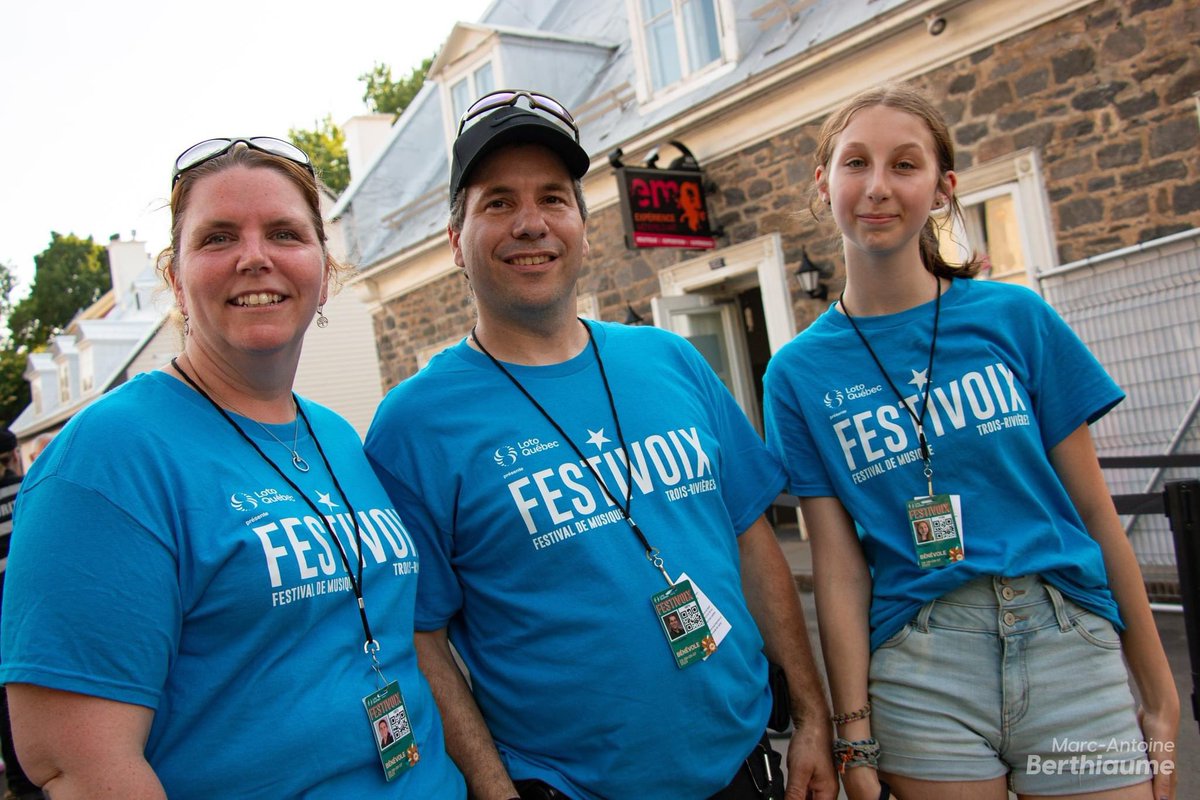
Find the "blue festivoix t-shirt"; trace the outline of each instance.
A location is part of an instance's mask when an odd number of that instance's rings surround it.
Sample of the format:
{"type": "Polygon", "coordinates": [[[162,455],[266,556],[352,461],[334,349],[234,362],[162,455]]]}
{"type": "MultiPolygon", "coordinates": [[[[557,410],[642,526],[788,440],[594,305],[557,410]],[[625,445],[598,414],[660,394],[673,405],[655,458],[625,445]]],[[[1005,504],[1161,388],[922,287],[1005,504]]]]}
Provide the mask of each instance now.
{"type": "MultiPolygon", "coordinates": [[[[939,568],[920,568],[904,503],[928,491],[914,423],[845,316],[833,307],[773,357],[765,379],[767,440],[788,469],[790,491],[800,496],[838,496],[855,520],[872,574],[871,647],[877,647],[913,617],[921,605],[980,575],[1012,576],[1039,573],[1073,600],[1120,625],[1098,545],[1089,535],[1046,454],[1081,424],[1097,420],[1125,396],[1059,316],[1028,288],[984,281],[955,280],[943,294],[925,430],[931,448],[934,492],[961,495],[964,560],[939,568]]],[[[933,301],[897,314],[854,318],[898,389],[918,413],[925,391],[935,307],[933,301]]]]}
{"type": "MultiPolygon", "coordinates": [[[[444,750],[442,725],[412,649],[413,609],[419,561],[410,535],[366,462],[358,436],[344,420],[320,406],[301,400],[346,497],[339,492],[302,422],[297,449],[310,466],[308,474],[293,469],[289,451],[250,420],[237,418],[246,432],[331,522],[336,539],[302,499],[205,400],[177,379],[158,372],[138,376],[77,415],[38,458],[22,486],[4,604],[2,678],[149,707],[155,714],[144,754],[172,799],[366,797],[463,798],[465,784],[444,750]],[[379,683],[363,650],[364,632],[338,544],[354,565],[361,537],[365,599],[384,677],[399,683],[419,752],[416,766],[387,784],[363,700],[379,683]]],[[[296,428],[278,424],[273,433],[291,445],[296,428]]]]}
{"type": "Polygon", "coordinates": [[[387,395],[367,436],[367,450],[423,554],[417,613],[417,629],[448,629],[471,674],[474,693],[512,776],[543,779],[575,798],[655,798],[661,800],[707,797],[723,787],[763,733],[769,705],[761,638],[741,592],[737,535],[753,523],[782,488],[784,475],[724,387],[690,344],[665,331],[591,322],[621,423],[619,435],[592,350],[552,367],[507,367],[583,452],[583,459],[494,364],[464,343],[445,351],[387,395]],[[625,521],[599,488],[591,466],[620,499],[632,488],[631,515],[661,554],[672,579],[686,572],[733,625],[727,638],[707,661],[679,670],[651,605],[651,596],[668,586],[625,521]]]}

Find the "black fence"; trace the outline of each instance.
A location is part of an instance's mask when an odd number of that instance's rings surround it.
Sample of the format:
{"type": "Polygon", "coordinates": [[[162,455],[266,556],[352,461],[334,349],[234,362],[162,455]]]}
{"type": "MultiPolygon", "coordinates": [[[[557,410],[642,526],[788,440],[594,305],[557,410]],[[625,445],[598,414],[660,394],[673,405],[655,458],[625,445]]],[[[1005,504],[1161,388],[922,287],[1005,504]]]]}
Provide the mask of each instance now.
{"type": "MultiPolygon", "coordinates": [[[[1113,500],[1119,514],[1159,514],[1168,517],[1173,540],[1179,584],[1179,595],[1183,613],[1192,681],[1191,705],[1194,719],[1200,724],[1200,698],[1197,693],[1200,682],[1200,559],[1200,480],[1166,480],[1163,491],[1145,494],[1114,495],[1113,500]]],[[[1100,461],[1102,468],[1200,468],[1200,453],[1162,456],[1102,457],[1100,461]]]]}

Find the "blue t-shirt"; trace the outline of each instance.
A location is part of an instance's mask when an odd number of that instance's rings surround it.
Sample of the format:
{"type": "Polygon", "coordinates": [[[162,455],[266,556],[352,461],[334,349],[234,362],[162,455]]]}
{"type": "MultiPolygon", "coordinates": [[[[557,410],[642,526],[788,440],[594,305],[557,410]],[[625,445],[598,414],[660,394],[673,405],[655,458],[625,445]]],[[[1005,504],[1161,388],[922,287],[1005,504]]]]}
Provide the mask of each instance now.
{"type": "MultiPolygon", "coordinates": [[[[773,357],[765,376],[767,442],[785,463],[791,492],[800,496],[837,496],[855,520],[873,578],[870,647],[875,648],[907,623],[924,604],[981,575],[1013,576],[1038,573],[1078,603],[1120,625],[1099,547],[1086,530],[1046,453],[1083,423],[1096,421],[1125,396],[1059,316],[1030,289],[986,281],[954,280],[943,294],[925,431],[931,448],[934,492],[961,495],[964,560],[941,568],[920,569],[904,503],[928,491],[914,423],[845,316],[833,307],[773,357]]],[[[854,318],[896,386],[919,414],[925,387],[935,307],[933,300],[898,314],[854,318]]]]}
{"type": "MultiPolygon", "coordinates": [[[[201,396],[173,377],[156,372],[137,376],[78,414],[37,459],[22,486],[4,601],[1,681],[27,683],[149,707],[156,711],[144,753],[172,800],[235,796],[239,798],[360,797],[461,798],[466,794],[461,776],[444,751],[443,732],[432,696],[416,664],[412,624],[418,562],[412,540],[367,463],[355,430],[333,412],[307,401],[300,401],[348,499],[336,489],[302,421],[298,449],[311,468],[305,475],[292,468],[290,454],[250,419],[236,418],[249,436],[312,500],[331,523],[353,566],[356,543],[351,505],[361,528],[365,598],[384,676],[400,684],[421,760],[388,785],[362,699],[377,688],[377,679],[363,650],[364,632],[337,545],[306,503],[201,396]]],[[[289,424],[268,427],[290,445],[295,428],[289,424]]]]}
{"type": "Polygon", "coordinates": [[[763,732],[770,704],[761,638],[741,592],[737,536],[757,519],[783,487],[784,475],[734,401],[694,348],[674,333],[590,322],[610,384],[626,448],[622,446],[592,349],[561,364],[539,367],[506,366],[582,451],[617,497],[625,497],[627,462],[633,467],[631,515],[660,554],[672,579],[685,572],[732,623],[732,631],[709,660],[679,670],[651,605],[651,596],[668,586],[620,513],[606,498],[589,468],[567,442],[495,365],[464,342],[444,352],[386,396],[368,435],[366,450],[423,553],[416,626],[429,631],[446,627],[472,676],[474,694],[511,776],[544,780],[575,798],[707,798],[726,784],[763,732]]]}

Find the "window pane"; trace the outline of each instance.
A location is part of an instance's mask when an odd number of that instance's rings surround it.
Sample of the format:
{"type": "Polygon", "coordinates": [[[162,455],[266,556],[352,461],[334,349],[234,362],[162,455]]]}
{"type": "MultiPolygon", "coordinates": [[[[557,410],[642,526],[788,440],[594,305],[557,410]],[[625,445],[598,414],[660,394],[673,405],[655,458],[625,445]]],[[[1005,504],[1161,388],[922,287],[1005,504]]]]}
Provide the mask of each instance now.
{"type": "Polygon", "coordinates": [[[1022,283],[1026,282],[1026,264],[1022,253],[1013,195],[1003,195],[984,202],[979,212],[986,252],[990,262],[990,279],[1022,283]]]}
{"type": "Polygon", "coordinates": [[[714,0],[684,0],[682,7],[688,59],[688,71],[693,72],[720,58],[720,45],[714,0]]]}
{"type": "Polygon", "coordinates": [[[475,87],[475,96],[480,97],[494,90],[495,89],[492,65],[489,61],[475,71],[474,75],[475,87]]]}
{"type": "Polygon", "coordinates": [[[643,0],[643,15],[645,23],[650,23],[656,17],[671,10],[672,0],[643,0]]]}
{"type": "Polygon", "coordinates": [[[1022,250],[1014,194],[1002,194],[964,207],[964,217],[960,224],[943,211],[933,215],[938,224],[939,250],[946,261],[953,264],[962,263],[974,253],[984,260],[984,266],[979,274],[980,278],[1028,284],[1026,259],[1022,250]]]}
{"type": "Polygon", "coordinates": [[[459,120],[462,116],[472,100],[467,79],[464,78],[453,85],[450,90],[453,108],[453,113],[455,121],[459,120]]]}
{"type": "Polygon", "coordinates": [[[647,52],[653,86],[658,89],[676,82],[682,77],[680,61],[673,21],[673,17],[669,16],[647,27],[647,52]]]}

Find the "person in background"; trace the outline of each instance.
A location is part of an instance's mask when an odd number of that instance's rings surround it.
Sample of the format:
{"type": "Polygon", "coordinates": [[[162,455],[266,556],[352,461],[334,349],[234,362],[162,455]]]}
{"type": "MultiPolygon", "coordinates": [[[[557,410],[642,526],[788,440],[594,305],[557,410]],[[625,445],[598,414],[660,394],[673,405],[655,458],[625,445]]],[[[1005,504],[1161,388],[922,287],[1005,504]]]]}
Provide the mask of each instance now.
{"type": "Polygon", "coordinates": [[[819,626],[839,735],[834,749],[849,800],[878,798],[881,778],[904,800],[1005,800],[1010,785],[1021,798],[1049,796],[1111,800],[1163,800],[1172,796],[1179,697],[1154,622],[1136,559],[1111,502],[1087,427],[1123,399],[1123,394],[1061,318],[1029,288],[972,279],[978,264],[949,264],[938,249],[937,219],[957,213],[952,137],[931,102],[905,86],[885,86],[854,97],[827,119],[818,140],[815,207],[826,206],[842,235],[847,285],[839,301],[771,359],[765,380],[768,445],[782,458],[811,536],[819,626]],[[1135,709],[1122,652],[1140,691],[1142,709],[1135,709]],[[922,522],[930,541],[915,534],[922,522]]]}
{"type": "Polygon", "coordinates": [[[793,577],[763,512],[782,488],[784,475],[719,379],[689,342],[662,330],[580,320],[576,313],[576,284],[588,251],[581,180],[590,163],[571,115],[557,100],[536,91],[500,91],[481,98],[466,112],[453,148],[449,244],[474,294],[478,321],[468,337],[387,394],[366,437],[367,454],[415,538],[423,558],[417,610],[417,649],[447,723],[447,744],[477,800],[520,798],[730,800],[783,797],[782,768],[764,733],[771,705],[767,658],[784,667],[789,683],[796,729],[788,749],[788,798],[834,799],[837,782],[828,759],[828,707],[812,657],[793,577]],[[688,634],[672,638],[666,620],[674,612],[688,634]],[[452,641],[470,673],[470,688],[453,660],[452,641]]]}
{"type": "Polygon", "coordinates": [[[174,165],[171,243],[158,262],[183,318],[184,351],[161,370],[138,375],[77,414],[32,465],[19,498],[3,618],[1,679],[8,686],[17,745],[32,778],[57,800],[347,797],[464,798],[462,778],[445,753],[440,719],[411,642],[418,558],[407,531],[365,459],[357,434],[345,419],[291,391],[302,342],[311,322],[328,323],[322,311],[337,264],[327,253],[315,175],[306,154],[286,141],[260,137],[207,139],[183,151],[174,165]],[[383,760],[371,719],[404,710],[413,738],[401,756],[383,760]]]}
{"type": "MultiPolygon", "coordinates": [[[[11,542],[12,520],[15,501],[21,482],[21,477],[17,472],[17,438],[8,428],[0,429],[0,519],[0,600],[3,596],[4,574],[11,542]]],[[[4,800],[40,800],[43,796],[38,787],[29,780],[18,759],[13,744],[6,692],[0,688],[0,751],[3,755],[5,790],[4,800]]]]}

